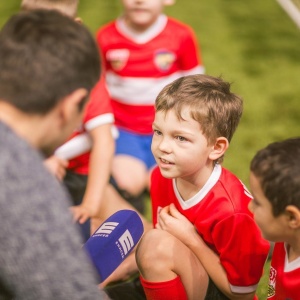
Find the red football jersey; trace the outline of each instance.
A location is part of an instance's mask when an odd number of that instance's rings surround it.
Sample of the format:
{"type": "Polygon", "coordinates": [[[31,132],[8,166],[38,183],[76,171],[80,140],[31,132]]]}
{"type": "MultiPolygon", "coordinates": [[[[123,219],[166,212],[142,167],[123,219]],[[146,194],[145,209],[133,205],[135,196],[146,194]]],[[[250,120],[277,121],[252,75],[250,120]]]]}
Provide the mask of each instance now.
{"type": "Polygon", "coordinates": [[[227,170],[218,165],[216,165],[209,179],[201,190],[189,200],[184,201],[181,197],[176,187],[175,179],[167,179],[162,176],[158,167],[152,172],[151,192],[153,219],[153,224],[157,223],[158,214],[161,208],[173,203],[179,211],[182,214],[192,222],[200,235],[210,248],[214,250],[220,257],[220,261],[227,274],[228,279],[232,291],[238,293],[247,293],[255,291],[263,271],[263,267],[267,257],[269,248],[269,243],[262,238],[260,231],[253,219],[252,215],[248,209],[248,204],[252,197],[239,179],[227,170]]]}
{"type": "MultiPolygon", "coordinates": [[[[71,137],[72,138],[81,134],[89,131],[99,126],[106,124],[112,123],[114,122],[114,118],[111,105],[109,96],[105,84],[104,78],[102,78],[96,85],[91,92],[89,101],[87,104],[84,114],[83,121],[80,127],[75,131],[71,137]]],[[[77,173],[87,175],[89,171],[89,162],[90,152],[87,152],[70,160],[69,163],[68,169],[70,169],[77,173]]]]}
{"type": "Polygon", "coordinates": [[[188,74],[203,73],[204,70],[200,56],[200,52],[193,32],[190,27],[168,17],[161,15],[156,22],[151,27],[141,34],[132,33],[121,19],[120,19],[105,26],[98,31],[97,35],[97,39],[102,55],[106,71],[106,80],[108,89],[112,100],[112,104],[116,122],[116,125],[136,133],[143,134],[148,134],[152,133],[152,124],[154,117],[154,104],[156,97],[163,87],[177,78],[188,74]]]}
{"type": "Polygon", "coordinates": [[[268,299],[300,300],[300,257],[299,257],[291,262],[288,262],[288,257],[286,247],[284,243],[276,243],[274,247],[270,269],[269,280],[268,295],[268,299]]]}

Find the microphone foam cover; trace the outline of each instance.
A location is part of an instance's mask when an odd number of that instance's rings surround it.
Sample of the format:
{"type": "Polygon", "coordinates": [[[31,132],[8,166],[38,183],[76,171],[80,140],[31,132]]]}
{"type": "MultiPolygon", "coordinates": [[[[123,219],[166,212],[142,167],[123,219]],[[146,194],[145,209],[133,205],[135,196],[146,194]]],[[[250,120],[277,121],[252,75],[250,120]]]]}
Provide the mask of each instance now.
{"type": "Polygon", "coordinates": [[[93,234],[84,245],[84,246],[96,268],[100,276],[101,282],[105,280],[124,260],[131,252],[142,236],[144,231],[144,227],[141,219],[135,211],[131,210],[120,210],[109,217],[93,234]]]}

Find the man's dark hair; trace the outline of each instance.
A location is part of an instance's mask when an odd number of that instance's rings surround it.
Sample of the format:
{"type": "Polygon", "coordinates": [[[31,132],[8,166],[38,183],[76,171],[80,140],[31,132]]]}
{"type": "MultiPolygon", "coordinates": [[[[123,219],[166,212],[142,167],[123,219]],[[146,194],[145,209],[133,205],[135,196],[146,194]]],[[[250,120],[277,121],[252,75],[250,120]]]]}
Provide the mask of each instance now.
{"type": "Polygon", "coordinates": [[[296,138],[292,138],[279,142],[275,142],[270,144],[266,147],[257,152],[257,153],[252,160],[250,166],[251,171],[259,181],[265,196],[270,202],[272,206],[274,216],[278,216],[285,211],[286,206],[293,205],[300,209],[300,137],[296,138]]]}
{"type": "Polygon", "coordinates": [[[0,32],[0,101],[4,101],[27,113],[44,114],[51,110],[61,99],[79,88],[84,88],[90,91],[100,77],[100,58],[97,46],[92,35],[86,27],[55,11],[45,10],[34,10],[19,13],[11,17],[0,32]]]}

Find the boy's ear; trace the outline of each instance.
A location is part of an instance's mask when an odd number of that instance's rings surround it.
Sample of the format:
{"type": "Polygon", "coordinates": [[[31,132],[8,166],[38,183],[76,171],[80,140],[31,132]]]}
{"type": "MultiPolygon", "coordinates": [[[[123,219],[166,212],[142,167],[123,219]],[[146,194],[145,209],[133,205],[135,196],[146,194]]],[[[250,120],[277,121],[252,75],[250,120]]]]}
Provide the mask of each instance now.
{"type": "Polygon", "coordinates": [[[224,155],[229,146],[229,144],[228,140],[224,137],[218,137],[216,141],[209,156],[210,159],[214,161],[218,160],[218,159],[224,155]]]}
{"type": "Polygon", "coordinates": [[[286,214],[288,217],[288,221],[290,228],[295,229],[300,228],[300,211],[296,206],[292,205],[288,205],[285,209],[286,214]]]}

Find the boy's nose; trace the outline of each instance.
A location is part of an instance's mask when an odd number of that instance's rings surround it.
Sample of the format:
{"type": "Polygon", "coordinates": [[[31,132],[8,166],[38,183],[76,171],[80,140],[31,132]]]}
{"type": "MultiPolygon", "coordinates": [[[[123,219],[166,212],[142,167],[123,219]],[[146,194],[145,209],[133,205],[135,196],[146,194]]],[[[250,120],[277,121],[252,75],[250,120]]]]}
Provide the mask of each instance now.
{"type": "Polygon", "coordinates": [[[170,144],[165,140],[167,139],[162,139],[159,144],[158,147],[160,151],[169,153],[171,151],[170,144]]]}

